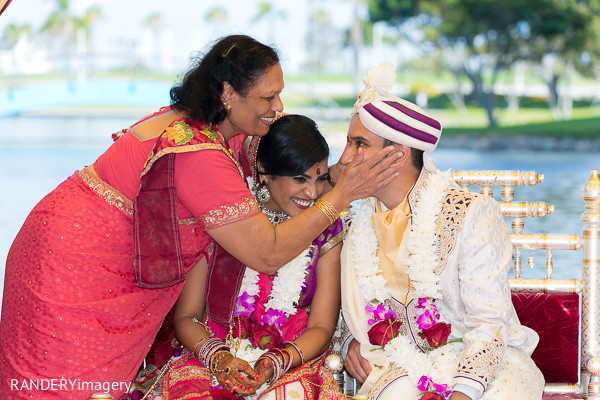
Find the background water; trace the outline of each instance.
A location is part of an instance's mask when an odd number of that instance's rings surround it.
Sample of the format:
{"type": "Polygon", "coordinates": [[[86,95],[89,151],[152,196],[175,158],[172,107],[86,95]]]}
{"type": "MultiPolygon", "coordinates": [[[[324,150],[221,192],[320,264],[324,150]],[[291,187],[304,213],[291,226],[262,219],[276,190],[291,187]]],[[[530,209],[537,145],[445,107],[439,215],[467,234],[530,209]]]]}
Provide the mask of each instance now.
{"type": "MultiPolygon", "coordinates": [[[[32,207],[45,195],[76,170],[92,163],[112,142],[110,135],[134,122],[137,118],[130,116],[104,118],[96,117],[16,117],[0,118],[0,180],[2,191],[0,213],[0,282],[3,282],[4,265],[10,245],[32,207]]],[[[600,159],[597,153],[504,151],[489,152],[449,149],[444,149],[443,140],[434,154],[437,166],[443,169],[500,169],[532,170],[545,175],[545,182],[533,187],[515,187],[515,201],[542,201],[555,206],[555,213],[541,219],[526,219],[524,233],[540,233],[581,234],[583,227],[580,218],[585,206],[581,196],[581,189],[589,177],[590,169],[600,167],[600,159]]],[[[581,251],[554,251],[555,272],[553,276],[557,278],[581,278],[581,251]]],[[[526,265],[528,254],[522,253],[523,277],[544,278],[545,252],[534,252],[537,267],[531,271],[526,265]]],[[[345,132],[330,132],[324,122],[323,132],[332,146],[331,160],[337,161],[345,141],[345,132]]],[[[500,189],[496,187],[494,194],[498,200],[500,189]]]]}

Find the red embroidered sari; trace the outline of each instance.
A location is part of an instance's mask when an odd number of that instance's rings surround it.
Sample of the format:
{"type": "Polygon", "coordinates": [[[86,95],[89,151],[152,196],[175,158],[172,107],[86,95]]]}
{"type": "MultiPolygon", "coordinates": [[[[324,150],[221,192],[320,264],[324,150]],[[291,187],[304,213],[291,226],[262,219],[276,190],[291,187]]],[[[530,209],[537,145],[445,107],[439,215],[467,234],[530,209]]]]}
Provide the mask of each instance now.
{"type": "MultiPolygon", "coordinates": [[[[233,337],[250,337],[250,341],[242,342],[242,348],[247,343],[257,347],[266,334],[281,337],[273,343],[277,347],[282,347],[284,341],[292,341],[302,334],[306,328],[311,303],[316,287],[316,269],[319,258],[330,249],[341,243],[343,226],[339,218],[335,223],[322,233],[309,247],[308,260],[304,283],[297,302],[295,314],[287,316],[281,325],[268,325],[265,321],[269,319],[266,315],[275,310],[267,311],[267,304],[274,285],[274,276],[258,273],[258,294],[248,297],[246,292],[237,298],[235,323],[233,337]]],[[[153,395],[149,399],[173,400],[194,399],[199,400],[239,398],[217,386],[209,370],[186,351],[180,358],[175,357],[172,364],[161,381],[160,397],[153,395]]],[[[323,367],[324,357],[318,357],[289,371],[267,388],[258,398],[263,399],[286,399],[286,393],[294,393],[295,398],[302,398],[306,400],[345,399],[331,373],[323,367]]],[[[228,331],[227,327],[208,319],[208,323],[217,338],[224,339],[228,331]]],[[[143,375],[140,380],[145,380],[143,375]]]]}
{"type": "MultiPolygon", "coordinates": [[[[182,287],[185,275],[201,258],[210,256],[212,240],[205,230],[252,216],[259,211],[241,175],[241,169],[232,155],[241,153],[239,148],[227,149],[207,125],[186,120],[174,122],[157,141],[151,156],[147,161],[142,176],[152,177],[155,173],[153,166],[160,164],[167,154],[175,155],[168,176],[170,203],[157,206],[168,210],[167,216],[175,222],[168,227],[177,236],[168,245],[177,247],[169,256],[170,269],[161,264],[161,254],[146,254],[149,245],[160,249],[159,241],[170,236],[164,233],[163,224],[153,224],[146,205],[138,203],[139,211],[134,213],[134,201],[87,169],[75,173],[39,202],[29,215],[14,241],[7,257],[0,336],[0,399],[85,399],[90,393],[109,391],[117,400],[127,391],[154,339],[165,316],[173,305],[182,287]],[[137,251],[134,271],[134,247],[137,251]],[[184,170],[193,166],[199,169],[184,170]]],[[[229,141],[241,146],[243,138],[229,141]]],[[[140,179],[129,183],[137,187],[140,179]]]]}

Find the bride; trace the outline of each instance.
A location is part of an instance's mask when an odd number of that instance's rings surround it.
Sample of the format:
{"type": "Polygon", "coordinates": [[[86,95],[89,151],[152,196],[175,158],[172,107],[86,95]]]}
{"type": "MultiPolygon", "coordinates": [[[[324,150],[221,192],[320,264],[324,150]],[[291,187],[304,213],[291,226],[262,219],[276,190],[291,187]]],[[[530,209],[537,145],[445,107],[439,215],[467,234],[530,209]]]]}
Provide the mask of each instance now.
{"type": "MultiPolygon", "coordinates": [[[[340,303],[340,252],[343,226],[336,214],[330,213],[331,225],[300,255],[271,276],[247,268],[232,299],[223,298],[221,290],[207,277],[208,269],[195,267],[190,273],[175,306],[174,315],[175,335],[184,348],[182,354],[172,358],[158,386],[151,391],[157,399],[262,398],[273,399],[282,395],[307,399],[331,399],[344,398],[330,372],[324,368],[323,363],[338,319],[340,303]],[[213,294],[219,295],[219,306],[228,302],[233,305],[230,321],[214,321],[206,311],[206,304],[211,302],[213,294]],[[211,293],[205,300],[205,290],[211,293]]],[[[255,160],[255,172],[249,182],[263,212],[276,225],[310,207],[324,191],[329,178],[327,164],[329,147],[312,119],[298,115],[284,115],[273,122],[266,136],[251,143],[248,150],[255,160]]],[[[236,285],[233,275],[223,286],[236,285]]]]}

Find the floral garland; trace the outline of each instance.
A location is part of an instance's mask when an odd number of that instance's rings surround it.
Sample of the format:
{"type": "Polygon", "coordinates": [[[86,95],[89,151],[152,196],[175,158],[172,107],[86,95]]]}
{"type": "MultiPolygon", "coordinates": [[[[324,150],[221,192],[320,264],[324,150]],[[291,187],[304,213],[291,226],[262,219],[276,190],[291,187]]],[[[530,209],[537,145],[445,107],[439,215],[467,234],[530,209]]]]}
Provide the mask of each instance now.
{"type": "Polygon", "coordinates": [[[280,346],[284,342],[283,338],[282,325],[293,315],[298,311],[297,306],[302,290],[306,286],[305,279],[313,257],[313,246],[309,246],[304,252],[279,269],[277,275],[272,281],[270,293],[264,305],[265,314],[261,315],[258,322],[250,317],[256,309],[256,299],[260,292],[259,273],[249,268],[246,268],[239,292],[234,313],[233,337],[230,344],[236,356],[252,364],[260,355],[269,349],[280,346]]]}
{"type": "MultiPolygon", "coordinates": [[[[235,357],[245,360],[253,367],[255,363],[264,353],[273,348],[280,348],[285,342],[281,328],[291,315],[298,313],[295,304],[298,303],[302,289],[305,285],[305,278],[313,256],[312,246],[308,247],[305,251],[281,268],[273,280],[268,300],[264,304],[265,312],[259,321],[255,321],[250,317],[256,309],[256,297],[260,294],[259,273],[249,268],[246,268],[239,292],[234,314],[233,336],[228,335],[227,342],[235,357]]],[[[249,398],[255,399],[265,390],[268,385],[264,384],[257,391],[255,395],[249,398]]]]}
{"type": "MultiPolygon", "coordinates": [[[[269,299],[265,304],[265,310],[271,310],[278,315],[286,317],[293,315],[298,311],[295,305],[298,302],[302,289],[305,285],[305,277],[313,255],[311,246],[284,266],[279,269],[277,275],[273,281],[269,299]]],[[[246,313],[254,311],[253,305],[255,296],[259,294],[260,290],[258,283],[259,279],[259,273],[247,267],[240,288],[236,311],[238,314],[247,315],[246,313]]]]}
{"type": "Polygon", "coordinates": [[[385,286],[386,282],[379,267],[379,259],[376,254],[378,245],[371,218],[374,211],[373,199],[365,200],[355,209],[349,234],[351,238],[352,267],[356,275],[356,282],[366,302],[365,313],[370,317],[367,322],[370,327],[369,339],[372,344],[380,345],[390,362],[407,371],[408,376],[424,394],[422,398],[447,399],[452,394],[447,385],[438,382],[449,382],[456,367],[457,353],[454,346],[444,346],[461,339],[449,340],[451,325],[443,322],[435,302],[441,295],[440,277],[434,272],[434,268],[439,262],[435,245],[436,236],[435,231],[436,223],[445,195],[445,190],[452,181],[449,173],[437,170],[429,176],[422,191],[418,204],[412,211],[413,222],[407,236],[407,246],[409,253],[407,263],[409,276],[419,302],[415,308],[418,316],[416,325],[420,328],[419,336],[427,340],[430,347],[418,347],[405,335],[401,335],[401,324],[396,313],[383,303],[392,296],[385,286]]]}

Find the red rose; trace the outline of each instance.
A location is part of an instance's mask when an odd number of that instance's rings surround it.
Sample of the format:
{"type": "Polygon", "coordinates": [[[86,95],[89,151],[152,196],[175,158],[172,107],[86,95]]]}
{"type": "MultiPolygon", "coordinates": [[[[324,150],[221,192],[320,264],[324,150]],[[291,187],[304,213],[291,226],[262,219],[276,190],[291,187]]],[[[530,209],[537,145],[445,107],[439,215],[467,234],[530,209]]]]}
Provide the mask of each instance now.
{"type": "Polygon", "coordinates": [[[256,325],[250,339],[254,347],[257,347],[263,349],[269,349],[278,348],[282,347],[283,343],[282,337],[278,330],[274,327],[265,323],[260,325],[256,325]]]}
{"type": "Polygon", "coordinates": [[[441,346],[447,343],[448,338],[451,332],[451,325],[444,323],[438,323],[433,326],[427,329],[423,329],[419,334],[420,337],[426,340],[430,346],[436,348],[441,346]]]}
{"type": "Polygon", "coordinates": [[[444,397],[440,394],[439,393],[427,392],[422,396],[420,400],[444,400],[444,397]]]}
{"type": "Polygon", "coordinates": [[[374,345],[384,346],[393,338],[397,337],[399,334],[401,326],[401,322],[397,321],[395,322],[390,317],[372,326],[368,333],[370,343],[374,345]]]}
{"type": "Polygon", "coordinates": [[[247,338],[250,334],[254,321],[251,317],[243,316],[238,316],[234,318],[234,324],[232,334],[233,338],[247,338]]]}
{"type": "Polygon", "coordinates": [[[243,400],[244,398],[221,388],[219,387],[211,387],[210,392],[211,398],[215,400],[243,400]]]}

